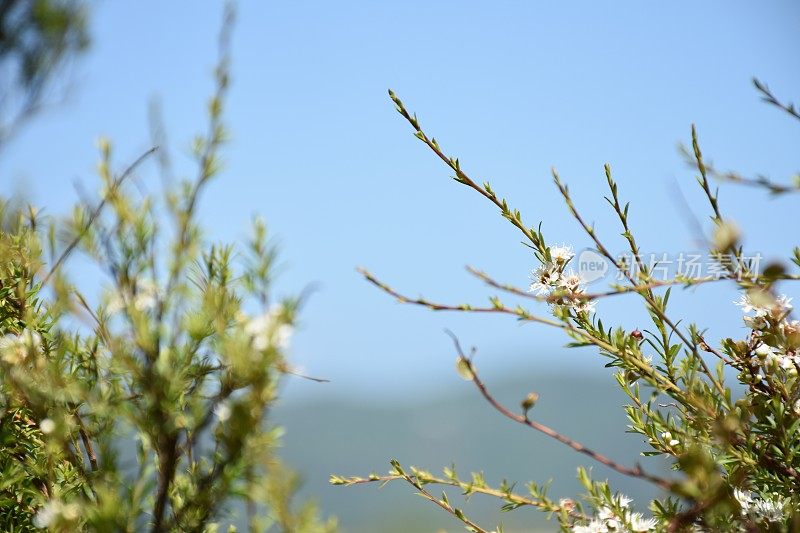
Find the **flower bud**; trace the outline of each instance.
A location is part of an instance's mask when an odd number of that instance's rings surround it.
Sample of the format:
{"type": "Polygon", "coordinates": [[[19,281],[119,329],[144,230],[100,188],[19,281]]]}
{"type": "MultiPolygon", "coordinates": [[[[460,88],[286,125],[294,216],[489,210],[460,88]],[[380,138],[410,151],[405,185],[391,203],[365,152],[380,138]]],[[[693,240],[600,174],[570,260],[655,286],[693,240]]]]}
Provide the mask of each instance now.
{"type": "Polygon", "coordinates": [[[526,413],[535,405],[539,398],[539,394],[535,392],[530,392],[523,400],[521,403],[521,406],[524,413],[526,413]]]}

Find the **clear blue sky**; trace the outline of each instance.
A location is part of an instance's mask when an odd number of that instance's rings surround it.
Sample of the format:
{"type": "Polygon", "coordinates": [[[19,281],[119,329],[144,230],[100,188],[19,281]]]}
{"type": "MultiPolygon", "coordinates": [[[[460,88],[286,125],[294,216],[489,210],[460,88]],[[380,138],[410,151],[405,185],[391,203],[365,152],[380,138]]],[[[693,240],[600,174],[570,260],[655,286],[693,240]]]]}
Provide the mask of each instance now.
{"type": "MultiPolygon", "coordinates": [[[[759,102],[749,78],[759,76],[780,96],[800,101],[800,5],[795,2],[401,2],[295,2],[241,2],[234,40],[233,82],[227,117],[233,139],[226,152],[226,171],[203,198],[201,214],[212,238],[229,240],[244,237],[252,214],[262,214],[279,239],[286,268],[280,287],[288,293],[316,281],[321,287],[307,307],[292,356],[308,373],[333,379],[327,386],[356,393],[419,394],[453,382],[454,353],[441,328],[448,327],[482,350],[478,365],[496,372],[544,367],[595,369],[603,364],[590,352],[564,351],[560,333],[507,320],[439,314],[399,305],[364,282],[353,269],[362,264],[402,291],[445,301],[482,303],[491,292],[462,270],[470,263],[505,281],[525,285],[534,261],[513,229],[485,202],[448,178],[449,172],[412,135],[385,95],[393,87],[448,152],[460,156],[464,168],[478,179],[487,179],[534,223],[542,219],[548,239],[582,248],[589,243],[566,213],[548,176],[551,165],[558,167],[579,205],[616,252],[624,249],[604,195],[603,162],[612,163],[623,196],[632,201],[631,220],[644,249],[656,251],[694,250],[691,229],[671,192],[677,182],[700,218],[708,211],[675,147],[697,122],[705,154],[720,166],[784,179],[799,170],[800,123],[759,102]]],[[[203,129],[221,10],[216,2],[147,2],[94,3],[91,53],[75,67],[69,101],[45,113],[19,135],[0,160],[5,189],[15,182],[52,213],[61,213],[76,199],[73,182],[95,185],[96,137],[104,135],[113,139],[120,167],[148,147],[147,102],[160,98],[176,166],[187,175],[193,170],[186,155],[190,137],[203,129]]],[[[763,193],[722,185],[722,207],[745,227],[747,247],[770,256],[786,255],[796,243],[796,199],[769,200],[763,193]]],[[[712,337],[742,333],[732,289],[710,288],[676,298],[676,309],[712,328],[712,337]]],[[[600,305],[610,317],[629,328],[646,326],[643,312],[629,299],[600,305]]],[[[292,394],[312,392],[321,385],[293,382],[292,394]]]]}

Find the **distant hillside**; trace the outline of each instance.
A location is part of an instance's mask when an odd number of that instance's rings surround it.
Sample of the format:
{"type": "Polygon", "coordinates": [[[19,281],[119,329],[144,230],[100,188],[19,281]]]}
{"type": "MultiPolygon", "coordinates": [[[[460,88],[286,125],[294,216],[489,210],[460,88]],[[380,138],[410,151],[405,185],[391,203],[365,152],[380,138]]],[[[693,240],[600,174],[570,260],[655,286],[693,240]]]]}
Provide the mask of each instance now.
{"type": "MultiPolygon", "coordinates": [[[[592,466],[597,477],[615,479],[615,486],[629,495],[642,506],[656,493],[650,485],[623,477],[539,433],[502,417],[480,398],[470,383],[452,381],[435,396],[407,403],[390,404],[378,397],[359,400],[324,395],[305,402],[287,403],[276,410],[273,417],[286,428],[284,458],[306,477],[305,493],[315,496],[325,513],[338,515],[344,532],[355,533],[464,531],[459,522],[413,494],[413,487],[398,483],[379,490],[378,486],[332,487],[327,482],[329,474],[356,475],[387,472],[389,459],[396,458],[406,465],[413,464],[436,473],[454,461],[460,473],[483,469],[492,484],[504,477],[518,483],[522,492],[527,481],[544,482],[552,478],[551,495],[555,498],[578,495],[582,490],[575,479],[576,465],[592,466]]],[[[625,434],[626,422],[621,407],[626,400],[608,375],[568,377],[563,375],[529,372],[530,378],[492,379],[489,385],[508,406],[516,406],[527,392],[534,390],[541,395],[532,417],[627,465],[638,460],[655,471],[664,463],[638,456],[644,445],[640,436],[625,434]]],[[[496,501],[477,495],[466,505],[471,517],[490,528],[502,521],[507,532],[556,529],[541,514],[527,508],[502,514],[496,501]]],[[[458,491],[447,490],[453,500],[458,491]]]]}

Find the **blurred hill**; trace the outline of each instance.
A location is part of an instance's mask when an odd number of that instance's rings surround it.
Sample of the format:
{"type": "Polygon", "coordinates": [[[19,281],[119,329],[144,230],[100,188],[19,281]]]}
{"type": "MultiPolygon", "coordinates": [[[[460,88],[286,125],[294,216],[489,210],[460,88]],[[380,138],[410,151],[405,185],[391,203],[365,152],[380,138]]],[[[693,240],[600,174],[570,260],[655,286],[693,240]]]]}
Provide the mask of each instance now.
{"type": "MultiPolygon", "coordinates": [[[[503,478],[518,482],[517,491],[524,492],[527,481],[543,483],[552,479],[550,494],[554,499],[577,496],[583,492],[575,477],[577,465],[592,467],[596,479],[613,479],[615,488],[634,498],[634,504],[646,512],[646,501],[657,493],[651,485],[622,476],[551,439],[501,416],[488,405],[470,383],[454,379],[428,397],[387,400],[377,397],[354,398],[332,387],[321,386],[319,394],[310,399],[288,401],[277,409],[273,418],[286,428],[283,456],[306,479],[303,494],[316,498],[324,513],[337,515],[345,533],[464,531],[461,523],[413,493],[413,487],[398,482],[379,489],[377,484],[338,488],[327,484],[330,473],[365,476],[371,472],[386,473],[389,459],[397,458],[402,464],[420,466],[438,475],[442,467],[454,463],[463,478],[471,471],[482,470],[493,486],[503,478]]],[[[623,406],[627,398],[616,388],[610,373],[570,376],[554,373],[540,374],[533,370],[484,380],[496,396],[514,410],[526,393],[536,390],[541,396],[530,417],[543,423],[626,465],[639,461],[654,472],[665,467],[661,460],[639,456],[644,447],[641,436],[627,434],[623,406]]],[[[477,494],[465,506],[468,515],[487,530],[502,522],[507,532],[557,529],[542,514],[528,508],[506,513],[499,512],[499,502],[477,494]]],[[[461,504],[456,489],[447,489],[448,498],[461,504]]]]}

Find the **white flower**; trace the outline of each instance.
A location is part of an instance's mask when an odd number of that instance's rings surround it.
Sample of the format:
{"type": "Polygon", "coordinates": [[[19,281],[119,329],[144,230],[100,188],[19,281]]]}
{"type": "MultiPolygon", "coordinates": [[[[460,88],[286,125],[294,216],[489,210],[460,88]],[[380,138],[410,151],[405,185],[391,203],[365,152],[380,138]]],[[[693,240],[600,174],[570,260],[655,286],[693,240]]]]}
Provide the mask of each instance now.
{"type": "Polygon", "coordinates": [[[783,356],[778,353],[776,349],[763,343],[761,343],[754,351],[757,357],[763,361],[765,365],[769,366],[776,365],[780,364],[783,356]]]}
{"type": "Polygon", "coordinates": [[[564,265],[575,256],[571,246],[565,244],[560,246],[550,248],[550,257],[555,263],[560,265],[564,265]]]}
{"type": "MultiPolygon", "coordinates": [[[[568,511],[572,510],[575,506],[575,502],[571,499],[567,498],[561,498],[558,503],[558,506],[562,509],[564,509],[568,511]]],[[[800,402],[800,400],[797,401],[800,402]]]]}
{"type": "Polygon", "coordinates": [[[620,521],[617,515],[611,508],[605,506],[598,509],[597,519],[601,520],[605,525],[605,526],[616,529],[620,527],[620,521]]]}
{"type": "Polygon", "coordinates": [[[782,321],[779,325],[780,329],[783,334],[788,336],[797,334],[800,330],[800,321],[796,320],[792,320],[788,321],[782,321]]]}
{"type": "Polygon", "coordinates": [[[14,364],[26,359],[30,351],[34,350],[38,351],[41,347],[41,337],[39,333],[26,327],[19,335],[9,333],[0,338],[0,353],[3,361],[9,364],[14,364]]]}
{"type": "Polygon", "coordinates": [[[136,309],[141,312],[153,309],[156,307],[160,293],[159,287],[150,279],[143,279],[137,283],[137,291],[133,302],[136,309]]]}
{"type": "Polygon", "coordinates": [[[760,343],[755,349],[754,352],[757,357],[762,360],[765,366],[772,369],[779,367],[785,371],[792,373],[796,373],[796,363],[800,362],[800,358],[795,355],[784,354],[775,348],[764,343],[760,343]]]}
{"type": "Polygon", "coordinates": [[[80,515],[80,508],[78,504],[74,503],[65,504],[59,500],[48,500],[38,511],[34,517],[33,522],[35,527],[43,529],[53,526],[59,518],[69,522],[74,522],[80,515]]]}
{"type": "Polygon", "coordinates": [[[618,494],[615,499],[618,506],[622,508],[628,508],[631,502],[632,502],[632,498],[622,494],[618,494]]]}
{"type": "Polygon", "coordinates": [[[793,307],[790,302],[791,302],[792,298],[788,297],[785,295],[780,295],[776,301],[776,306],[782,311],[789,311],[793,309],[793,307]]]}
{"type": "Polygon", "coordinates": [[[231,415],[231,409],[228,401],[221,401],[215,405],[213,410],[215,415],[219,421],[223,423],[229,419],[231,415]]]}
{"type": "Polygon", "coordinates": [[[655,518],[645,518],[639,513],[633,513],[630,518],[630,527],[633,532],[642,532],[649,531],[656,528],[657,522],[655,518]]]}
{"type": "Polygon", "coordinates": [[[572,531],[575,533],[606,533],[609,531],[607,526],[604,522],[597,519],[595,519],[585,525],[577,525],[573,526],[572,531]]]}
{"type": "Polygon", "coordinates": [[[773,300],[771,295],[763,293],[753,293],[745,292],[740,295],[739,301],[733,301],[737,306],[741,307],[744,313],[754,312],[756,317],[764,317],[770,314],[775,315],[780,315],[792,310],[791,299],[785,295],[781,295],[773,300]]]}
{"type": "Polygon", "coordinates": [[[772,347],[764,343],[762,343],[754,350],[756,354],[760,356],[761,358],[766,359],[767,357],[775,354],[775,349],[772,347]]]}
{"type": "Polygon", "coordinates": [[[793,405],[793,409],[795,413],[795,414],[800,415],[800,399],[797,399],[793,405]]]}
{"type": "Polygon", "coordinates": [[[281,349],[287,349],[293,329],[289,324],[279,323],[279,318],[282,312],[282,307],[277,305],[271,308],[265,313],[256,316],[246,320],[244,331],[252,338],[252,345],[255,350],[262,351],[271,346],[281,349]]]}
{"type": "Polygon", "coordinates": [[[770,522],[777,522],[783,519],[784,513],[782,504],[776,501],[769,499],[759,499],[754,502],[752,514],[759,518],[764,519],[770,522]]]}
{"type": "Polygon", "coordinates": [[[748,490],[737,489],[733,489],[733,496],[739,504],[742,509],[742,514],[747,514],[750,510],[753,504],[753,493],[748,490]]]}
{"type": "Polygon", "coordinates": [[[662,433],[662,438],[666,441],[667,441],[669,446],[675,446],[679,444],[681,442],[678,440],[673,438],[672,434],[668,431],[662,433]]]}
{"type": "Polygon", "coordinates": [[[766,520],[770,522],[774,522],[782,520],[784,516],[783,507],[782,503],[770,498],[759,495],[755,495],[749,491],[736,488],[734,491],[734,497],[740,505],[742,515],[746,515],[757,520],[766,520]]]}
{"type": "Polygon", "coordinates": [[[779,363],[781,368],[787,371],[796,371],[796,365],[799,361],[798,360],[798,356],[794,355],[793,356],[787,355],[783,355],[779,357],[779,363]]]}
{"type": "Polygon", "coordinates": [[[751,301],[750,296],[746,293],[741,293],[739,299],[740,300],[734,300],[733,303],[741,308],[743,313],[748,313],[756,310],[757,308],[751,301]]]}
{"type": "Polygon", "coordinates": [[[4,350],[9,348],[14,347],[19,343],[20,336],[10,333],[8,333],[1,337],[0,338],[0,350],[4,350]]]}
{"type": "Polygon", "coordinates": [[[120,312],[125,309],[129,302],[132,303],[134,308],[138,311],[143,312],[151,310],[155,308],[161,295],[160,287],[151,280],[143,278],[136,281],[135,295],[131,295],[129,291],[115,292],[109,297],[106,308],[107,312],[111,314],[115,314],[120,312]]]}
{"type": "Polygon", "coordinates": [[[560,273],[552,264],[546,263],[533,271],[531,275],[533,280],[528,291],[541,295],[550,292],[557,284],[560,277],[560,273]]]}
{"type": "Polygon", "coordinates": [[[768,325],[764,316],[751,316],[747,315],[743,317],[745,325],[751,329],[755,330],[759,330],[763,329],[768,325]]]}
{"type": "Polygon", "coordinates": [[[574,310],[579,313],[585,313],[590,314],[595,312],[596,302],[593,300],[581,299],[572,305],[574,310]]]}
{"type": "Polygon", "coordinates": [[[581,290],[584,283],[583,278],[578,274],[570,270],[561,275],[558,281],[558,287],[562,288],[571,292],[578,292],[581,290]]]}
{"type": "Polygon", "coordinates": [[[41,529],[49,528],[54,525],[59,518],[61,518],[69,522],[74,522],[80,516],[81,510],[77,503],[65,503],[60,500],[50,500],[39,509],[33,519],[33,525],[41,529]]]}
{"type": "Polygon", "coordinates": [[[50,500],[40,508],[34,517],[33,522],[35,527],[44,529],[49,527],[61,513],[63,505],[59,500],[50,500]]]}
{"type": "Polygon", "coordinates": [[[61,516],[66,520],[71,522],[77,519],[80,515],[80,507],[75,503],[71,503],[64,505],[61,512],[61,516]]]}
{"type": "Polygon", "coordinates": [[[46,435],[51,433],[56,430],[56,425],[54,421],[49,418],[45,418],[39,424],[41,432],[46,435]]]}
{"type": "Polygon", "coordinates": [[[607,521],[613,519],[615,515],[614,511],[610,507],[604,506],[598,509],[598,517],[600,520],[607,521]]]}

